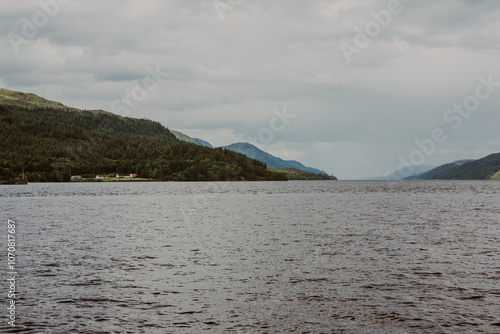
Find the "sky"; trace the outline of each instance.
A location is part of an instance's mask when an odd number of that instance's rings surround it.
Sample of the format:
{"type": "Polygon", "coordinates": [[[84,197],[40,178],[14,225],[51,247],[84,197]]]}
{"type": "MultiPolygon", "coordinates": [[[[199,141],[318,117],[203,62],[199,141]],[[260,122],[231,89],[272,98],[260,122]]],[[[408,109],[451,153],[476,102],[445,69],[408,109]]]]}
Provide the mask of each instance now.
{"type": "Polygon", "coordinates": [[[170,128],[207,141],[218,147],[245,140],[280,158],[296,160],[346,180],[384,175],[411,164],[436,166],[460,159],[476,159],[500,151],[500,2],[496,0],[439,0],[435,1],[397,0],[119,0],[24,0],[2,2],[0,14],[0,87],[39,95],[77,108],[106,110],[125,116],[155,120],[170,128]]]}

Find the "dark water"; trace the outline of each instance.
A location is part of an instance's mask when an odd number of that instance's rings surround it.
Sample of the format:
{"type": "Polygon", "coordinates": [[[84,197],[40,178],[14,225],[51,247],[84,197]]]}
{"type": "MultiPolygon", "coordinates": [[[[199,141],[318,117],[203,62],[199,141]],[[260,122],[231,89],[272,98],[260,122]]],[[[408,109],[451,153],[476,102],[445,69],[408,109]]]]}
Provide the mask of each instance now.
{"type": "Polygon", "coordinates": [[[0,332],[47,333],[447,333],[500,333],[500,182],[324,182],[249,183],[126,183],[36,184],[0,187],[2,238],[5,244],[7,218],[17,221],[18,290],[18,326],[15,331],[8,331],[5,306],[0,317],[0,332]]]}

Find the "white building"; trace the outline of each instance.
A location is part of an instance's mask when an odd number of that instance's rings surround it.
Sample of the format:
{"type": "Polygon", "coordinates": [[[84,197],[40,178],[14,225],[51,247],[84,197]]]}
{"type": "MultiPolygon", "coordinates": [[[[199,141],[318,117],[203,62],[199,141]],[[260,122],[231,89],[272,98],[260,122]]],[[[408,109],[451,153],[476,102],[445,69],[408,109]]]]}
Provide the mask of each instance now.
{"type": "Polygon", "coordinates": [[[117,173],[116,178],[134,178],[138,176],[137,174],[133,173],[129,174],[118,174],[117,173]]]}

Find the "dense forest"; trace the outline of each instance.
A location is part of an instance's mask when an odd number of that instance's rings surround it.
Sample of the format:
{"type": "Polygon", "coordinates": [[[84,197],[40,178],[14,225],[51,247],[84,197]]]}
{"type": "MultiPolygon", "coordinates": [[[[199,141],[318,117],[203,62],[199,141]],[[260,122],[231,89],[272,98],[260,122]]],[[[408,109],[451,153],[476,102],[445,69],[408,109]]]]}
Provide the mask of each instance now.
{"type": "Polygon", "coordinates": [[[264,164],[238,153],[223,149],[214,149],[177,140],[173,134],[158,122],[149,120],[128,118],[101,111],[85,111],[69,108],[58,108],[50,106],[24,106],[12,104],[0,104],[0,138],[2,142],[0,153],[0,179],[13,179],[20,178],[24,169],[28,181],[41,182],[70,181],[70,175],[81,175],[85,177],[93,177],[97,174],[124,173],[137,173],[140,177],[168,181],[287,180],[285,175],[268,170],[264,164]]]}

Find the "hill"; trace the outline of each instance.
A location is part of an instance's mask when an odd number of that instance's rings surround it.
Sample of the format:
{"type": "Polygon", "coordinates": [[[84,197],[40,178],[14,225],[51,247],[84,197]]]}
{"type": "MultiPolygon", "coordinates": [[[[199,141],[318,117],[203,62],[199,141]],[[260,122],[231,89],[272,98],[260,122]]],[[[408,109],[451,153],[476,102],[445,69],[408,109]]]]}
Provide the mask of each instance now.
{"type": "Polygon", "coordinates": [[[13,179],[21,177],[23,168],[29,181],[68,181],[71,175],[89,175],[116,173],[137,173],[141,177],[167,181],[246,180],[287,180],[284,175],[267,170],[265,164],[232,151],[221,149],[214,149],[178,140],[170,131],[159,123],[151,120],[129,118],[102,111],[89,111],[67,107],[57,102],[47,100],[32,94],[28,94],[1,89],[0,94],[0,138],[3,148],[0,152],[0,179],[13,179]]]}
{"type": "Polygon", "coordinates": [[[63,110],[71,109],[59,102],[47,100],[34,94],[28,93],[24,93],[0,88],[0,105],[9,106],[18,106],[28,108],[50,108],[54,109],[63,110]]]}
{"type": "MultiPolygon", "coordinates": [[[[44,98],[31,93],[26,93],[14,91],[2,88],[0,88],[0,105],[4,106],[21,107],[26,109],[30,109],[49,108],[56,110],[75,111],[81,112],[83,110],[66,106],[59,102],[48,100],[44,98]]],[[[92,110],[93,113],[103,113],[112,115],[112,113],[101,110],[92,110]]]]}
{"type": "Polygon", "coordinates": [[[189,142],[189,143],[198,144],[198,142],[194,139],[178,131],[174,130],[169,130],[176,138],[182,141],[189,142]]]}
{"type": "Polygon", "coordinates": [[[442,165],[428,172],[418,175],[412,179],[433,180],[484,180],[496,178],[500,170],[500,153],[495,153],[478,160],[462,160],[442,165]]]}
{"type": "Polygon", "coordinates": [[[203,146],[210,147],[210,148],[214,148],[214,146],[213,146],[209,143],[208,142],[198,138],[193,138],[197,143],[203,146]]]}
{"type": "Polygon", "coordinates": [[[244,154],[250,158],[255,159],[264,163],[269,167],[288,168],[296,169],[307,172],[315,174],[320,174],[327,175],[327,173],[323,171],[310,167],[306,167],[301,163],[297,161],[291,160],[284,160],[280,158],[274,156],[266,152],[261,150],[255,146],[251,144],[247,143],[236,143],[228,146],[224,146],[223,148],[228,149],[232,151],[244,154]]]}
{"type": "Polygon", "coordinates": [[[195,144],[212,148],[214,148],[211,144],[203,140],[198,138],[194,138],[190,137],[185,134],[175,130],[170,130],[171,133],[175,135],[177,139],[195,144]]]}
{"type": "Polygon", "coordinates": [[[367,178],[363,178],[362,180],[398,180],[409,179],[416,176],[431,170],[435,168],[435,166],[415,165],[410,168],[403,168],[396,171],[386,176],[371,177],[367,178]]]}
{"type": "Polygon", "coordinates": [[[425,176],[428,179],[440,178],[443,175],[445,175],[451,171],[455,168],[465,163],[475,161],[473,160],[461,160],[449,163],[434,168],[428,171],[417,174],[415,174],[405,178],[407,180],[414,180],[423,179],[425,176]]]}

